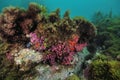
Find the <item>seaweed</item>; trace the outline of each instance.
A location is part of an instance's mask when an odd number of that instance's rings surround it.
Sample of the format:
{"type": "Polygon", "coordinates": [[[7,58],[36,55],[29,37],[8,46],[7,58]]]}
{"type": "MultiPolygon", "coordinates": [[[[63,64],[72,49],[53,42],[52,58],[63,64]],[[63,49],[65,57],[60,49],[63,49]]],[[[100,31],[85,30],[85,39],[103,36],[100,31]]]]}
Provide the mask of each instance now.
{"type": "Polygon", "coordinates": [[[76,75],[74,74],[70,76],[65,79],[66,80],[82,80],[76,75]]]}
{"type": "Polygon", "coordinates": [[[85,70],[84,72],[85,76],[88,80],[119,80],[120,78],[119,73],[120,75],[120,69],[118,67],[120,66],[120,62],[116,61],[109,61],[105,60],[103,61],[100,59],[96,59],[98,60],[93,61],[85,70]]]}
{"type": "Polygon", "coordinates": [[[103,13],[99,11],[100,12],[95,13],[92,20],[93,20],[92,22],[96,25],[98,34],[97,35],[94,41],[96,46],[98,50],[102,51],[103,54],[109,55],[115,59],[116,59],[117,55],[119,55],[120,49],[120,47],[117,45],[120,45],[119,41],[120,39],[119,31],[120,29],[120,19],[119,21],[120,16],[119,15],[117,16],[113,16],[111,11],[107,14],[103,14],[103,13]]]}

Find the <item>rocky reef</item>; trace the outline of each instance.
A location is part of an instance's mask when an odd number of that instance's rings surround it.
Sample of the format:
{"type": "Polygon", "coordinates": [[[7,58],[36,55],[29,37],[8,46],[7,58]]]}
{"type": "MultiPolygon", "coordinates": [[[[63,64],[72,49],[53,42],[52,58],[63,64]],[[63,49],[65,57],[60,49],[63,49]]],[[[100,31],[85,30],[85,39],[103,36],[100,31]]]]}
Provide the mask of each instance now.
{"type": "Polygon", "coordinates": [[[94,25],[90,22],[80,17],[76,17],[73,19],[70,18],[69,13],[70,12],[66,11],[62,19],[60,16],[60,9],[56,9],[56,10],[50,13],[48,13],[46,7],[43,6],[35,3],[31,3],[27,9],[20,8],[14,7],[6,7],[0,15],[0,79],[3,80],[74,80],[79,80],[79,76],[78,73],[80,73],[82,63],[84,59],[89,53],[86,47],[93,39],[96,35],[96,29],[94,25]]]}

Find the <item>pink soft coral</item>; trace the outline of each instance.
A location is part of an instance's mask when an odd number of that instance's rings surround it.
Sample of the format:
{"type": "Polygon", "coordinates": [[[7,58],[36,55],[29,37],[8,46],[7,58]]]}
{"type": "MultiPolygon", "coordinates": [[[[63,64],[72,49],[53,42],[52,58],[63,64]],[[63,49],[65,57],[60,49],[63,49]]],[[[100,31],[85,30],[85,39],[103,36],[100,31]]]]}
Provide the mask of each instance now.
{"type": "Polygon", "coordinates": [[[52,46],[49,50],[51,53],[45,56],[44,60],[42,61],[45,63],[49,62],[50,65],[56,64],[57,63],[65,65],[70,65],[73,60],[73,56],[75,53],[70,51],[69,47],[68,46],[65,42],[62,43],[61,41],[59,44],[52,46]]]}
{"type": "Polygon", "coordinates": [[[39,38],[35,32],[34,33],[30,33],[30,41],[35,49],[39,51],[44,50],[45,50],[46,46],[45,48],[45,41],[44,43],[45,39],[43,36],[40,37],[39,38]]]}
{"type": "Polygon", "coordinates": [[[75,47],[76,51],[78,52],[82,51],[85,46],[87,46],[87,43],[83,43],[81,44],[76,44],[75,47]]]}
{"type": "Polygon", "coordinates": [[[30,42],[34,44],[35,43],[39,42],[39,38],[38,38],[36,33],[30,33],[30,42]]]}

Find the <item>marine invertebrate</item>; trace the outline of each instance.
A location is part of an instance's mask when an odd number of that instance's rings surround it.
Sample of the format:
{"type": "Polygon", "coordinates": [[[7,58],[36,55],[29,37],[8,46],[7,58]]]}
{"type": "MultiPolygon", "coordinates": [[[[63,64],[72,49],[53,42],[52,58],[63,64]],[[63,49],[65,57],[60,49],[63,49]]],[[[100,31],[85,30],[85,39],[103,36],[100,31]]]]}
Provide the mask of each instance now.
{"type": "Polygon", "coordinates": [[[68,44],[71,51],[74,51],[75,49],[75,45],[78,43],[79,37],[77,34],[74,34],[70,37],[72,37],[69,41],[68,39],[68,44]]]}
{"type": "Polygon", "coordinates": [[[39,39],[36,33],[30,33],[30,42],[33,44],[39,42],[39,39]]]}
{"type": "Polygon", "coordinates": [[[46,57],[43,58],[43,62],[46,63],[50,63],[48,64],[52,65],[60,63],[59,64],[67,65],[71,65],[74,58],[75,57],[73,57],[77,50],[77,52],[78,52],[82,50],[86,45],[87,44],[80,44],[76,45],[76,48],[74,45],[74,47],[76,50],[71,49],[67,44],[68,43],[63,42],[58,43],[60,44],[54,45],[49,49],[49,51],[50,53],[44,56],[46,57]]]}
{"type": "Polygon", "coordinates": [[[35,50],[36,50],[40,51],[45,50],[46,46],[45,39],[43,36],[39,37],[38,37],[36,33],[30,33],[29,38],[30,36],[30,43],[26,44],[28,45],[28,44],[33,46],[35,50]]]}
{"type": "Polygon", "coordinates": [[[50,53],[45,55],[44,54],[43,61],[42,59],[43,63],[46,63],[50,65],[55,65],[56,64],[56,60],[54,59],[56,59],[56,55],[54,55],[50,53]]]}
{"type": "Polygon", "coordinates": [[[69,40],[68,41],[69,47],[71,51],[75,51],[78,52],[82,50],[86,45],[87,47],[87,43],[78,43],[79,39],[79,36],[77,34],[73,34],[71,39],[69,40]]]}
{"type": "Polygon", "coordinates": [[[82,43],[84,44],[76,44],[75,47],[76,51],[78,52],[82,50],[86,45],[87,47],[87,43],[82,43]]]}
{"type": "Polygon", "coordinates": [[[73,60],[73,54],[75,53],[70,51],[68,46],[66,46],[66,43],[60,43],[56,45],[54,45],[52,46],[49,51],[52,52],[44,57],[46,58],[43,58],[43,62],[45,63],[49,62],[49,64],[53,65],[52,64],[60,63],[58,64],[70,65],[72,60],[73,60]],[[50,61],[51,61],[52,62],[50,62],[50,61]]]}

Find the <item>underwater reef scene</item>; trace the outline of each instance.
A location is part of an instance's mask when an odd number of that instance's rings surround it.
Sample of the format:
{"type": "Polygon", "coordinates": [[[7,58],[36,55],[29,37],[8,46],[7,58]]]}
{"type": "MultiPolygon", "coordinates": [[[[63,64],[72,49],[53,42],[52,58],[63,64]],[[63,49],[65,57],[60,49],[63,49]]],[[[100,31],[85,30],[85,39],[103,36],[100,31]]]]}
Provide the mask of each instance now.
{"type": "Polygon", "coordinates": [[[47,12],[47,8],[45,6],[38,4],[34,3],[30,3],[27,9],[16,7],[8,7],[4,8],[0,15],[0,80],[120,80],[120,41],[119,43],[120,37],[120,16],[113,16],[111,11],[109,14],[105,15],[101,12],[97,12],[94,14],[91,22],[88,21],[82,17],[77,16],[72,19],[70,16],[69,10],[68,12],[67,10],[61,18],[60,14],[60,10],[59,8],[54,11],[50,13],[47,12]]]}

